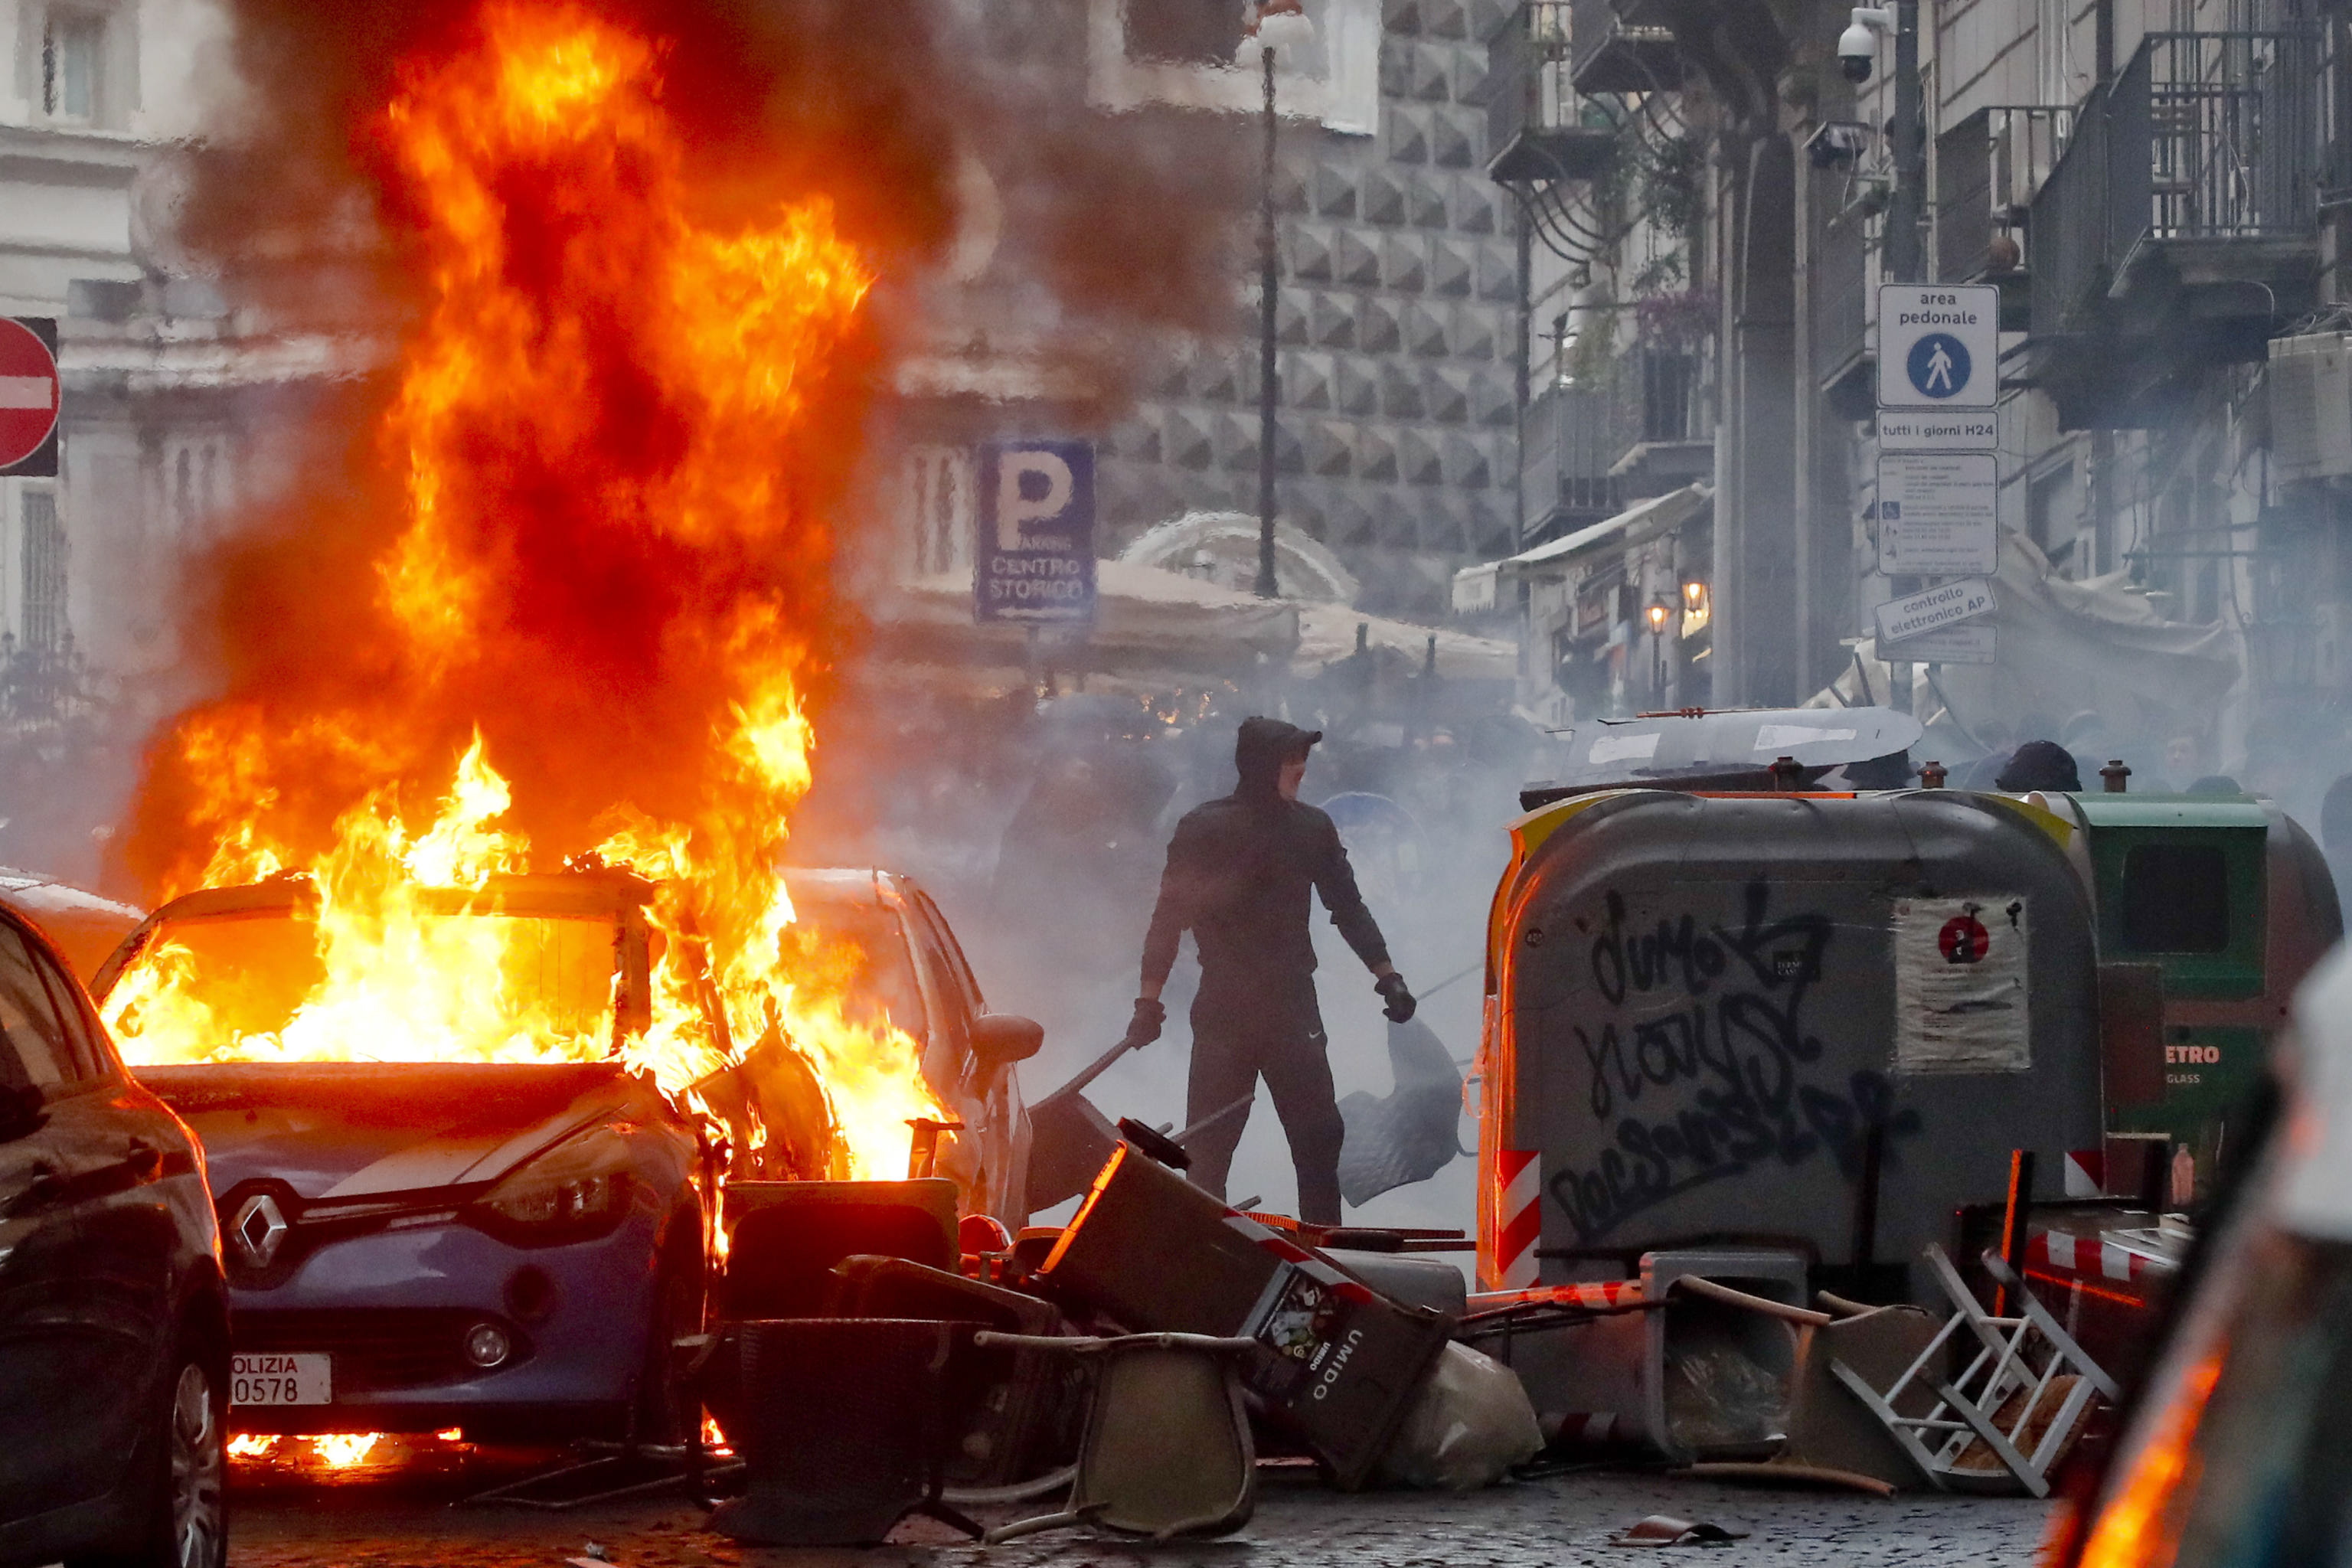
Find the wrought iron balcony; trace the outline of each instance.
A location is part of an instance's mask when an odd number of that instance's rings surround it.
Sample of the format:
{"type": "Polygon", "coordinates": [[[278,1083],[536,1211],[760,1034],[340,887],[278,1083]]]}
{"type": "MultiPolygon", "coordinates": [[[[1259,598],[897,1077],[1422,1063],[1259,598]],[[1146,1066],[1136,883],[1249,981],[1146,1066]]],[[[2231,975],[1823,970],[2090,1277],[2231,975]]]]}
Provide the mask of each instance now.
{"type": "Polygon", "coordinates": [[[1570,0],[1570,77],[1579,91],[1628,93],[1670,90],[1682,84],[1684,61],[1670,28],[1654,15],[1652,0],[1570,0]]]}
{"type": "Polygon", "coordinates": [[[2318,187],[2330,150],[2322,113],[2333,71],[2315,36],[2299,31],[2151,34],[2112,83],[2094,91],[2080,108],[2065,149],[2031,202],[2031,329],[2035,338],[2033,378],[2054,392],[2069,422],[2133,426],[2160,416],[2160,393],[2196,367],[2258,359],[2276,325],[2309,308],[2316,283],[2318,187]],[[2078,352],[2083,339],[2100,340],[2101,354],[2078,352]]]}
{"type": "Polygon", "coordinates": [[[1702,344],[1636,346],[1574,382],[1556,382],[1538,395],[1528,408],[1523,458],[1524,496],[1523,542],[1530,545],[1605,519],[1633,502],[1712,475],[1713,449],[1701,381],[1706,356],[1702,344]]]}
{"type": "Polygon", "coordinates": [[[1489,68],[1486,84],[1490,179],[1510,184],[1594,180],[1613,157],[1616,132],[1605,121],[1588,125],[1585,102],[1572,81],[1570,57],[1570,0],[1526,0],[1488,39],[1489,68]]]}
{"type": "Polygon", "coordinates": [[[1529,405],[1526,417],[1522,460],[1524,506],[1522,548],[1558,537],[1615,514],[1623,505],[1622,486],[1608,471],[1628,444],[1613,389],[1606,382],[1596,385],[1554,384],[1541,391],[1529,405]]]}

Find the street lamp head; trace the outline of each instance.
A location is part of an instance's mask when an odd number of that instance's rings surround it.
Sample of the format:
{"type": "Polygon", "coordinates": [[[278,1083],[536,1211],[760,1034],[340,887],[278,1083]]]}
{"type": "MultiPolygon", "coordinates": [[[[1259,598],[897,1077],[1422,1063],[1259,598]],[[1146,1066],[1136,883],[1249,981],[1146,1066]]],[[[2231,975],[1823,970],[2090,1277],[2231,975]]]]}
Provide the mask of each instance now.
{"type": "Polygon", "coordinates": [[[1646,607],[1646,616],[1649,628],[1653,634],[1660,634],[1664,630],[1670,615],[1670,608],[1663,599],[1654,601],[1646,607]]]}
{"type": "Polygon", "coordinates": [[[1687,609],[1695,613],[1702,607],[1706,595],[1706,586],[1704,582],[1694,580],[1684,584],[1682,587],[1683,595],[1687,609]]]}
{"type": "MultiPolygon", "coordinates": [[[[1315,37],[1315,25],[1301,8],[1300,0],[1263,0],[1249,36],[1257,49],[1293,58],[1311,46],[1315,37]]],[[[1250,45],[1244,44],[1245,55],[1250,45]]]]}

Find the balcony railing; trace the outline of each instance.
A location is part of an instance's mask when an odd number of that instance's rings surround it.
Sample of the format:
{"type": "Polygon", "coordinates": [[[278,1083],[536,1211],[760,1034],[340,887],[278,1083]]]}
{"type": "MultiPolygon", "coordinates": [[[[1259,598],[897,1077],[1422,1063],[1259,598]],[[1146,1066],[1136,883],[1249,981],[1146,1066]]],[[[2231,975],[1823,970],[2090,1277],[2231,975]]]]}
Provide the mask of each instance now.
{"type": "Polygon", "coordinates": [[[1706,356],[1703,343],[1686,346],[1635,346],[1574,383],[1556,383],[1537,395],[1528,409],[1524,454],[1525,534],[1528,540],[1553,537],[1612,515],[1635,498],[1654,492],[1612,474],[1637,446],[1669,447],[1708,440],[1702,381],[1706,356]]]}
{"type": "Polygon", "coordinates": [[[1524,437],[1523,487],[1526,514],[1522,521],[1523,544],[1556,537],[1622,510],[1622,486],[1608,471],[1630,442],[1623,437],[1622,408],[1606,379],[1598,384],[1555,384],[1543,390],[1529,405],[1524,437]]]}
{"type": "Polygon", "coordinates": [[[2317,37],[2300,32],[2151,34],[2116,79],[2084,100],[2066,148],[2032,203],[2033,331],[2044,334],[2088,331],[2098,322],[2105,296],[2156,248],[2236,241],[2303,240],[2313,236],[2325,145],[2321,49],[2317,37]]]}
{"type": "Polygon", "coordinates": [[[1488,73],[1486,83],[1490,177],[1504,184],[1591,180],[1602,172],[1613,153],[1615,133],[1605,121],[1588,125],[1585,101],[1573,84],[1570,67],[1570,0],[1526,0],[1488,39],[1488,73]]]}
{"type": "Polygon", "coordinates": [[[1683,74],[1682,59],[1670,28],[1647,16],[1647,0],[1570,0],[1570,76],[1580,91],[1629,93],[1669,90],[1680,85],[1683,74]]]}

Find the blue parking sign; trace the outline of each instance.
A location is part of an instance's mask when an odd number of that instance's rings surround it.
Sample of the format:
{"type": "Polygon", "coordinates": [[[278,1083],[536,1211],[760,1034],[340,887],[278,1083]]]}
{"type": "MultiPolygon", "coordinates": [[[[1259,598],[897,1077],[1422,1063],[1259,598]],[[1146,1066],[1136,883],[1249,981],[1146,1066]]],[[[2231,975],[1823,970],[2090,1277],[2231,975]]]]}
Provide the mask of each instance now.
{"type": "Polygon", "coordinates": [[[978,458],[978,536],[975,542],[975,620],[1050,625],[1091,624],[1095,614],[1095,451],[1090,441],[1062,439],[1021,439],[982,443],[978,458]]]}

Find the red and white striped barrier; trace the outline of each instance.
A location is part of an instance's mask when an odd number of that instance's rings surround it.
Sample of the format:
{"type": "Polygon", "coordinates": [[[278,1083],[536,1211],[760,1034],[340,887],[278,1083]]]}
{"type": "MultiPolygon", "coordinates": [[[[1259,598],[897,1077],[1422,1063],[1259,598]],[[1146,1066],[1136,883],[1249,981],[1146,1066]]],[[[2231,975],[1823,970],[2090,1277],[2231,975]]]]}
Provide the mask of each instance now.
{"type": "Polygon", "coordinates": [[[1595,1310],[1637,1305],[1643,1300],[1640,1279],[1631,1279],[1540,1286],[1514,1290],[1501,1290],[1472,1293],[1467,1300],[1467,1311],[1476,1313],[1519,1306],[1551,1305],[1595,1310]]]}
{"type": "Polygon", "coordinates": [[[1614,1446],[1619,1440],[1618,1427],[1619,1416],[1613,1413],[1597,1414],[1570,1414],[1562,1416],[1553,1440],[1562,1447],[1604,1447],[1614,1446]]]}
{"type": "Polygon", "coordinates": [[[2032,1233],[2026,1249],[2026,1268],[2127,1283],[2156,1278],[2168,1279],[2179,1271],[2176,1259],[2114,1238],[2115,1232],[2087,1238],[2051,1228],[2032,1233]]]}
{"type": "Polygon", "coordinates": [[[1497,1192],[1495,1287],[1507,1290],[1534,1286],[1539,1278],[1539,1261],[1536,1255],[1541,1233],[1539,1161],[1537,1151],[1501,1150],[1496,1156],[1497,1192]]]}

